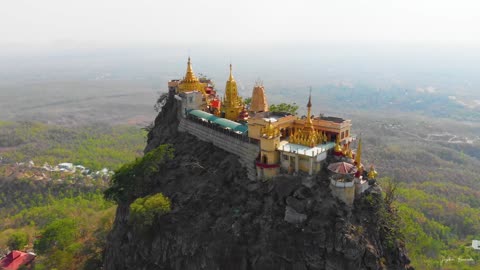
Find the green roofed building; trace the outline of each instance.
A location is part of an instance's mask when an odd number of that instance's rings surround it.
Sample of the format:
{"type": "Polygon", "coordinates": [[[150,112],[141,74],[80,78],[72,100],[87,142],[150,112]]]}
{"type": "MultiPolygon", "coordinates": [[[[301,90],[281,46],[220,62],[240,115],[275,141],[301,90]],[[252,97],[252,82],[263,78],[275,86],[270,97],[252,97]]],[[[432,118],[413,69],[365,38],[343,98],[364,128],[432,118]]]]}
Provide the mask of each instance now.
{"type": "Polygon", "coordinates": [[[212,114],[199,110],[191,110],[187,112],[187,114],[196,118],[204,120],[217,125],[226,129],[229,129],[237,133],[242,134],[246,134],[248,130],[248,126],[239,123],[223,118],[218,117],[212,114]]]}

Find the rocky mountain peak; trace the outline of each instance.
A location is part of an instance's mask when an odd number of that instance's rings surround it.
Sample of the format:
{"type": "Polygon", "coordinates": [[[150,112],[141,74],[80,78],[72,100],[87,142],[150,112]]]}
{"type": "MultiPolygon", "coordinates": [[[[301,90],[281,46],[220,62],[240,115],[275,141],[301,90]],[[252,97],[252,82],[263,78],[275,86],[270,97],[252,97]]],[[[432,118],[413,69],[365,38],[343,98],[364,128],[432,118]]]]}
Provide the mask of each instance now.
{"type": "Polygon", "coordinates": [[[108,238],[104,261],[105,269],[229,269],[233,270],[276,269],[308,270],[319,269],[410,269],[402,241],[398,238],[394,227],[389,227],[395,216],[384,202],[380,186],[373,185],[350,207],[332,195],[326,171],[314,176],[280,176],[265,182],[248,180],[246,169],[239,164],[239,157],[177,130],[177,105],[174,98],[170,96],[155,121],[155,125],[148,135],[147,153],[164,144],[169,144],[174,150],[174,157],[157,166],[157,171],[142,178],[131,178],[136,191],[124,201],[118,201],[118,208],[113,228],[108,238]],[[155,194],[160,192],[171,199],[171,212],[156,216],[151,225],[141,227],[131,222],[130,205],[135,198],[155,194]]]}

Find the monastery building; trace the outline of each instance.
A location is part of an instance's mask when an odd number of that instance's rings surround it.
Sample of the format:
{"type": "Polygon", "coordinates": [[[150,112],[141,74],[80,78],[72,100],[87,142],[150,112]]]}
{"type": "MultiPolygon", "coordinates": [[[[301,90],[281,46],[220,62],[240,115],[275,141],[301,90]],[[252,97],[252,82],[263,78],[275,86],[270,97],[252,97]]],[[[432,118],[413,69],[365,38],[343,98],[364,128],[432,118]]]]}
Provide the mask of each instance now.
{"type": "Polygon", "coordinates": [[[312,116],[311,94],[308,98],[306,117],[301,118],[286,112],[270,112],[264,86],[258,83],[254,86],[249,107],[244,103],[243,99],[239,96],[231,65],[229,74],[222,97],[218,95],[209,79],[200,79],[195,76],[190,58],[188,58],[186,74],[183,79],[168,82],[169,92],[173,94],[180,104],[179,108],[180,130],[188,132],[204,140],[209,141],[229,152],[238,155],[249,172],[250,179],[267,180],[279,175],[296,175],[303,174],[312,176],[325,168],[330,172],[330,180],[333,188],[344,201],[351,203],[355,194],[361,194],[368,186],[368,180],[375,180],[377,173],[372,165],[366,173],[361,162],[361,139],[357,143],[357,149],[350,148],[355,139],[351,134],[351,121],[337,117],[312,116]]]}

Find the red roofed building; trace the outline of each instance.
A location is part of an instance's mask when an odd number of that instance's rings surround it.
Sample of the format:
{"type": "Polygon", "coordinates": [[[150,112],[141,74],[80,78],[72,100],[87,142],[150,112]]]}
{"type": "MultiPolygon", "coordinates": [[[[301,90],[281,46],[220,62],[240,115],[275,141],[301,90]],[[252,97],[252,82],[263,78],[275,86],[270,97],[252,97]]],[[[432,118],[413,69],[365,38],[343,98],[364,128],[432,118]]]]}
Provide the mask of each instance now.
{"type": "Polygon", "coordinates": [[[349,163],[343,162],[339,162],[331,164],[328,167],[329,170],[337,174],[343,174],[341,175],[349,174],[353,174],[357,172],[357,168],[353,165],[349,163]]]}
{"type": "Polygon", "coordinates": [[[15,251],[12,251],[5,257],[0,260],[0,269],[9,270],[16,270],[20,267],[24,265],[29,266],[31,266],[36,256],[35,254],[31,253],[25,253],[17,250],[13,250],[15,251]]]}

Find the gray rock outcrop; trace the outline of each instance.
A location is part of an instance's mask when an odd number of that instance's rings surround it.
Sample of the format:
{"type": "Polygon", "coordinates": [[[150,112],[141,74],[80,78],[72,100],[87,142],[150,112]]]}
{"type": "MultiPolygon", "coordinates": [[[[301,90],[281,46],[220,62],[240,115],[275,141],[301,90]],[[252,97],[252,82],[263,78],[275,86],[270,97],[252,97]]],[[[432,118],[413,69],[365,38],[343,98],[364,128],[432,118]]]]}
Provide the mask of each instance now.
{"type": "Polygon", "coordinates": [[[113,228],[109,235],[105,255],[104,265],[106,270],[141,269],[191,270],[196,269],[267,270],[376,269],[407,269],[408,260],[400,243],[388,250],[383,247],[381,236],[376,229],[376,222],[366,210],[354,211],[331,195],[326,174],[322,173],[305,181],[303,177],[281,176],[267,182],[252,182],[247,178],[248,171],[240,164],[238,156],[224,151],[187,133],[178,132],[175,102],[170,98],[155,122],[155,127],[149,132],[146,152],[164,143],[171,143],[175,149],[175,158],[166,165],[168,169],[150,179],[156,184],[145,189],[144,195],[162,192],[172,200],[172,212],[156,218],[152,227],[147,230],[139,230],[129,222],[129,202],[119,203],[113,228]]]}

